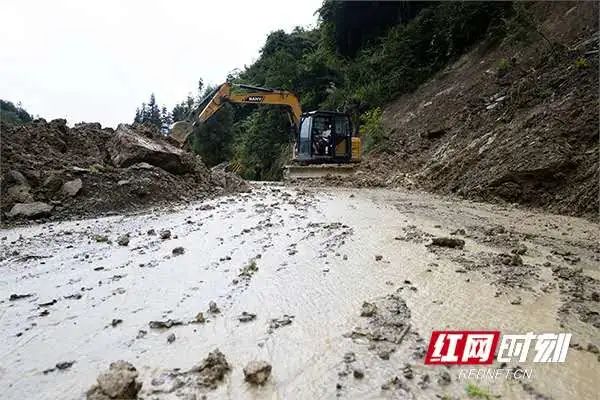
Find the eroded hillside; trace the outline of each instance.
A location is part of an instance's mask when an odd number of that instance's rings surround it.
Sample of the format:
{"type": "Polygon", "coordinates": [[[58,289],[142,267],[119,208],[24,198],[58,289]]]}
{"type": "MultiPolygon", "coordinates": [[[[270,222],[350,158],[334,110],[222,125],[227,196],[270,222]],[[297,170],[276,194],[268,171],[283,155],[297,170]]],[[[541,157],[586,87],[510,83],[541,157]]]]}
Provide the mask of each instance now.
{"type": "Polygon", "coordinates": [[[508,39],[491,51],[481,45],[462,57],[413,93],[401,97],[384,108],[382,120],[389,138],[370,154],[362,167],[368,184],[390,186],[412,184],[441,193],[452,193],[478,200],[515,202],[542,208],[555,212],[598,219],[598,3],[538,3],[532,9],[538,32],[529,32],[528,40],[511,43],[508,39]]]}

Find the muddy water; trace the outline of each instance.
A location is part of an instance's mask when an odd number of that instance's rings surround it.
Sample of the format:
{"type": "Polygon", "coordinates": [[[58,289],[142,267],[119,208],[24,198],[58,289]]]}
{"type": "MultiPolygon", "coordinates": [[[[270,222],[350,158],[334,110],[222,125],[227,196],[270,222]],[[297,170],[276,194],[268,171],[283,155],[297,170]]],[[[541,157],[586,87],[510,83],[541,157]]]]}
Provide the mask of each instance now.
{"type": "MultiPolygon", "coordinates": [[[[0,308],[2,327],[0,385],[5,399],[82,398],[100,371],[105,370],[110,362],[121,359],[132,362],[140,372],[144,398],[179,398],[186,388],[153,393],[152,379],[167,369],[192,367],[218,346],[233,368],[218,389],[206,392],[208,398],[279,398],[283,399],[344,398],[435,398],[442,395],[464,397],[466,381],[458,381],[458,368],[449,369],[453,382],[439,386],[435,378],[442,367],[426,368],[414,350],[420,335],[426,346],[432,329],[498,329],[505,333],[546,332],[570,332],[583,349],[570,348],[566,363],[559,365],[520,364],[535,371],[528,387],[517,381],[476,382],[490,393],[516,399],[541,395],[559,399],[593,399],[600,390],[598,355],[584,349],[590,344],[600,345],[600,330],[574,313],[559,314],[567,296],[551,270],[556,266],[580,269],[584,275],[599,280],[598,226],[583,220],[450,200],[423,194],[382,190],[296,189],[259,185],[253,192],[146,214],[49,224],[3,231],[0,288],[0,308]],[[396,292],[410,309],[412,334],[385,361],[376,356],[365,341],[349,339],[348,334],[365,322],[359,315],[363,301],[372,301],[396,292]],[[517,278],[517,285],[501,285],[488,267],[459,272],[467,260],[477,260],[493,254],[508,253],[516,240],[528,248],[522,260],[534,273],[517,278]],[[242,368],[253,359],[267,360],[274,368],[267,385],[257,388],[244,384],[242,368]],[[399,375],[405,362],[411,364],[417,378],[430,374],[432,383],[422,387],[409,380],[405,391],[381,390],[381,384],[399,375]],[[430,235],[447,237],[454,229],[464,229],[465,250],[433,249],[426,246],[430,235]],[[353,351],[365,378],[343,376],[345,352],[353,351]],[[185,324],[162,330],[148,328],[149,320],[180,320],[185,324]],[[269,330],[270,320],[292,315],[291,324],[269,330]],[[43,372],[61,361],[76,361],[70,369],[43,372]],[[506,234],[488,235],[485,230],[498,225],[506,227],[506,234]],[[239,322],[237,317],[244,311],[257,315],[252,322],[239,322]],[[187,324],[201,311],[208,320],[205,324],[187,324]],[[240,277],[240,270],[254,262],[258,271],[240,277]],[[208,302],[215,301],[222,312],[208,314],[208,302]],[[119,246],[116,239],[129,232],[129,245],[119,246]],[[160,230],[170,229],[171,239],[160,239],[160,230]],[[11,294],[33,294],[25,298],[9,301],[11,294]],[[184,247],[183,255],[173,256],[173,248],[184,247]],[[556,252],[576,254],[576,261],[556,252]],[[166,341],[171,332],[177,337],[173,344],[166,341]],[[111,242],[96,241],[105,235],[111,242]],[[518,296],[521,304],[510,304],[518,296]]],[[[585,300],[582,304],[597,313],[599,304],[585,300]]]]}

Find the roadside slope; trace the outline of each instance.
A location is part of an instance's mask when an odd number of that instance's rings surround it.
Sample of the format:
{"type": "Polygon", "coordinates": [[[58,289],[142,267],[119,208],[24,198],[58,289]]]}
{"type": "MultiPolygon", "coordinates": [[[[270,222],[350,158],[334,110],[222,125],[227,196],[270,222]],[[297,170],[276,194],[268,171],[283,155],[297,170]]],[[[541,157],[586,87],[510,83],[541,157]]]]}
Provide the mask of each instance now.
{"type": "Polygon", "coordinates": [[[388,136],[387,144],[369,155],[361,167],[369,184],[392,186],[413,182],[427,190],[485,201],[515,202],[563,214],[584,216],[598,220],[598,3],[538,3],[532,9],[542,35],[532,33],[534,40],[530,44],[502,45],[489,52],[481,46],[474,49],[413,93],[401,97],[384,108],[383,124],[388,136]]]}

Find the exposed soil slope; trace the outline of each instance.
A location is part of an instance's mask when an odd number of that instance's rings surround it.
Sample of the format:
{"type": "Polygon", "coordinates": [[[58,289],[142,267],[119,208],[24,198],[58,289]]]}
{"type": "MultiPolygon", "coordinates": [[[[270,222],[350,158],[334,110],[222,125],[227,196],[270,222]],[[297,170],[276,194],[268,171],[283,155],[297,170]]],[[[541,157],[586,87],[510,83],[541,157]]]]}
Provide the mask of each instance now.
{"type": "Polygon", "coordinates": [[[46,121],[41,119],[25,125],[1,124],[2,158],[0,173],[3,223],[18,221],[28,216],[21,214],[15,215],[14,204],[21,204],[20,210],[31,213],[30,218],[40,217],[58,219],[69,217],[92,216],[109,212],[129,211],[143,206],[196,199],[228,191],[244,190],[247,186],[239,177],[225,172],[209,170],[198,157],[170,145],[159,134],[143,126],[120,125],[116,131],[110,128],[101,128],[100,123],[80,124],[70,129],[63,120],[46,121]]]}
{"type": "Polygon", "coordinates": [[[481,46],[473,50],[413,93],[401,97],[385,108],[383,115],[384,126],[389,133],[388,145],[366,157],[362,167],[364,184],[390,186],[414,183],[428,190],[480,200],[514,202],[543,208],[549,211],[598,219],[599,166],[598,77],[598,4],[593,2],[574,3],[537,3],[532,9],[540,24],[538,28],[545,38],[532,31],[533,43],[503,44],[490,51],[481,46]]]}

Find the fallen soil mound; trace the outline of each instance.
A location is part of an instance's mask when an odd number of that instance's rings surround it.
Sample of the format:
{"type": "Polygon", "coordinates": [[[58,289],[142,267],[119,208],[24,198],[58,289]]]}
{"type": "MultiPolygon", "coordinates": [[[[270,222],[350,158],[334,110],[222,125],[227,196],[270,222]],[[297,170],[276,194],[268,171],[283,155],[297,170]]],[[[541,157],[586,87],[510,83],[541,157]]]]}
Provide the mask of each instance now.
{"type": "Polygon", "coordinates": [[[352,179],[331,177],[322,183],[337,183],[355,186],[415,186],[431,191],[484,201],[518,203],[562,214],[582,216],[598,220],[599,167],[598,64],[598,4],[593,2],[563,3],[549,3],[540,2],[531,7],[542,35],[530,32],[531,42],[505,43],[489,51],[483,44],[464,56],[414,92],[400,97],[383,110],[383,122],[388,139],[366,157],[358,173],[352,179]]]}
{"type": "Polygon", "coordinates": [[[115,212],[130,211],[144,206],[161,204],[173,201],[190,201],[221,193],[247,190],[247,184],[235,175],[222,171],[211,171],[205,166],[200,157],[184,151],[168,143],[162,135],[148,127],[139,125],[132,126],[121,124],[117,129],[103,128],[97,123],[81,123],[70,129],[62,119],[47,122],[40,119],[25,125],[1,124],[2,158],[0,173],[2,202],[2,224],[35,218],[58,219],[95,216],[115,212]]]}

